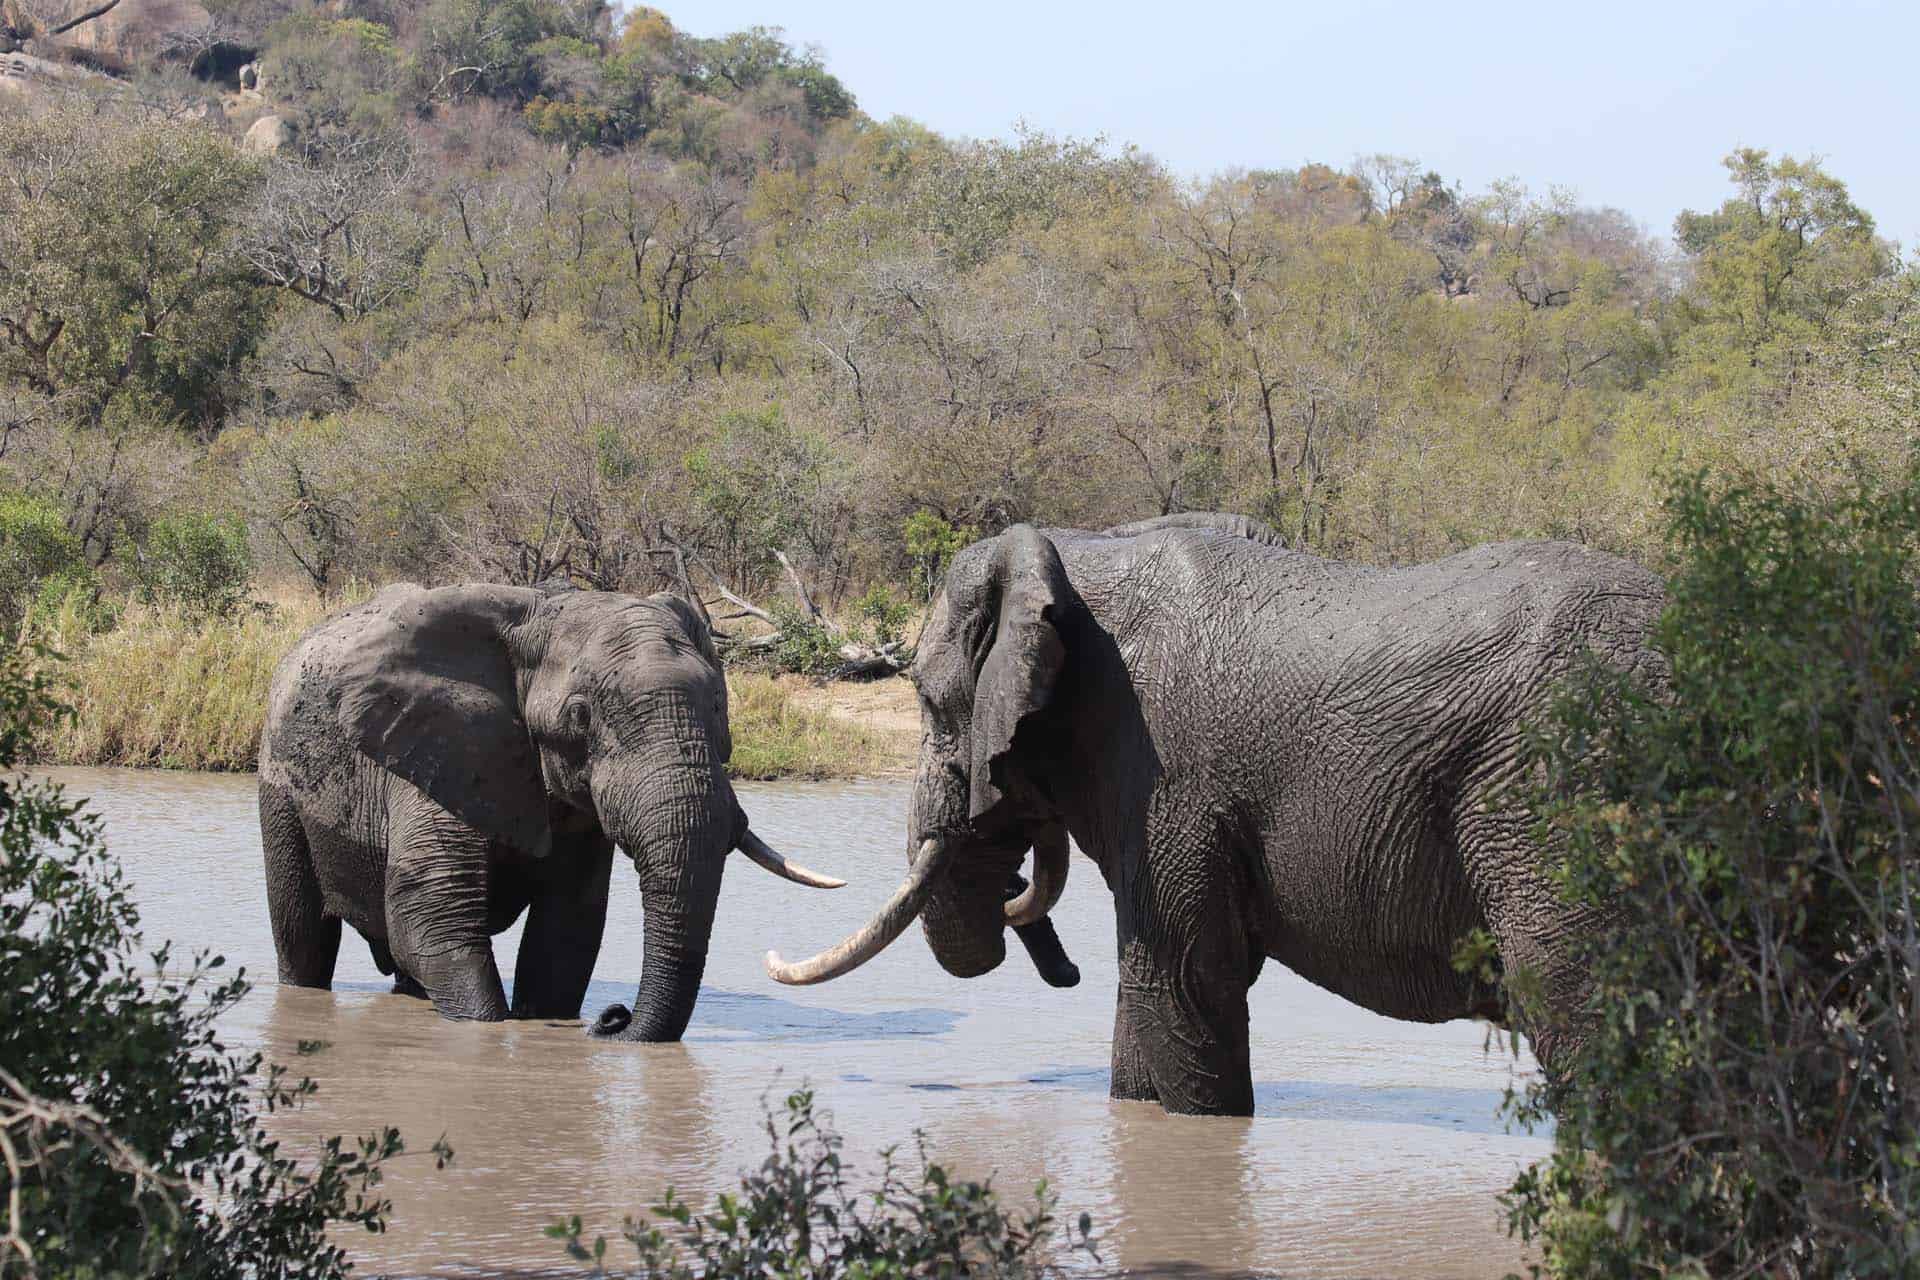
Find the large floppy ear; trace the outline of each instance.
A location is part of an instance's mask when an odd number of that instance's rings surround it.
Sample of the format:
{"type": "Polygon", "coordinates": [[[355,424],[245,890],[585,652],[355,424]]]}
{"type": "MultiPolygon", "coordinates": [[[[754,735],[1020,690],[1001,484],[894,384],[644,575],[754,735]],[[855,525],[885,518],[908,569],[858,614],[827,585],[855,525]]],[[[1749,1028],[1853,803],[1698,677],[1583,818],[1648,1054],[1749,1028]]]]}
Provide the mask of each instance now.
{"type": "Polygon", "coordinates": [[[976,676],[971,723],[970,818],[977,819],[1003,798],[1005,764],[1022,723],[1048,706],[1054,697],[1067,654],[1061,630],[1073,594],[1057,551],[1051,542],[1030,525],[1018,525],[999,536],[990,567],[988,600],[995,602],[997,617],[976,676]]]}
{"type": "Polygon", "coordinates": [[[349,740],[364,754],[415,786],[462,821],[533,856],[545,857],[551,846],[547,798],[538,759],[521,711],[516,669],[509,653],[508,631],[529,619],[543,597],[531,589],[476,585],[413,591],[365,617],[365,625],[348,640],[337,670],[337,717],[349,740]]]}

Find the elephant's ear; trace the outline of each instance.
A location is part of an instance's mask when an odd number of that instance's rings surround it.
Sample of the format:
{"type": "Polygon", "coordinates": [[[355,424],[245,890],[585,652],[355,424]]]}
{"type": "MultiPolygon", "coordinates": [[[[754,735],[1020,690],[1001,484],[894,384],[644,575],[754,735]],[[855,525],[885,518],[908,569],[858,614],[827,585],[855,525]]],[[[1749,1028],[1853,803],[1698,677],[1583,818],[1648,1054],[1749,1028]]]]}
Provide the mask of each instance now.
{"type": "Polygon", "coordinates": [[[1051,704],[1067,657],[1060,626],[1073,595],[1054,545],[1031,526],[1019,525],[1007,530],[998,540],[989,577],[997,588],[997,618],[976,679],[971,723],[970,818],[978,818],[1002,800],[1006,765],[1022,723],[1051,704]]]}
{"type": "Polygon", "coordinates": [[[508,644],[508,630],[526,621],[538,606],[540,594],[525,588],[458,586],[411,592],[367,616],[363,627],[349,638],[337,668],[337,717],[349,740],[364,754],[414,785],[460,820],[533,856],[544,857],[551,848],[547,797],[537,756],[521,711],[517,675],[508,644]]]}

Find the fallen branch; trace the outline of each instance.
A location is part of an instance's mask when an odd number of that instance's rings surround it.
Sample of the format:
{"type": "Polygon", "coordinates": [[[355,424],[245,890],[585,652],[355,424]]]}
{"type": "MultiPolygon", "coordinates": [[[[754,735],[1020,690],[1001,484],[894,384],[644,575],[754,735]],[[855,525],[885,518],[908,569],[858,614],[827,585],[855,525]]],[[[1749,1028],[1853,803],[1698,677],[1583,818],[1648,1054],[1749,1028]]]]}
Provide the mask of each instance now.
{"type": "Polygon", "coordinates": [[[837,636],[844,635],[844,630],[824,615],[812,599],[798,573],[785,553],[776,549],[773,554],[782,566],[790,580],[802,606],[818,626],[830,634],[837,636]]]}

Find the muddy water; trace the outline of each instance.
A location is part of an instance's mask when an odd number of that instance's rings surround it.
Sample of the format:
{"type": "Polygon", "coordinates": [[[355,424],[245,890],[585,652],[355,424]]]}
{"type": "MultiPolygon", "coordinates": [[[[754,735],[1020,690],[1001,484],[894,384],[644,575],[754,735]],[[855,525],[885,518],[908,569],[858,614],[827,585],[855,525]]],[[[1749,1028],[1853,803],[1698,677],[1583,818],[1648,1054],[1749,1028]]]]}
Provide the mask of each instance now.
{"type": "MultiPolygon", "coordinates": [[[[444,1132],[458,1153],[448,1170],[409,1156],[392,1173],[393,1230],[349,1241],[369,1272],[453,1273],[556,1266],[565,1260],[540,1229],[571,1212],[610,1235],[668,1185],[700,1204],[765,1154],[760,1103],[801,1082],[812,1084],[857,1157],[923,1132],[936,1159],[1020,1193],[1044,1177],[1062,1192],[1062,1209],[1093,1214],[1105,1265],[1140,1274],[1482,1277],[1510,1271],[1524,1260],[1502,1231],[1495,1194],[1546,1142],[1508,1133],[1495,1113],[1512,1066],[1471,1023],[1423,1026],[1375,1018],[1269,964],[1252,997],[1257,1114],[1250,1120],[1177,1118],[1105,1097],[1115,976],[1111,904],[1090,865],[1080,861],[1055,919],[1084,981],[1070,992],[1042,986],[1015,947],[999,972],[967,982],[944,975],[915,931],[864,970],[821,988],[781,989],[763,976],[759,956],[772,945],[794,956],[837,938],[891,891],[903,866],[901,784],[746,786],[741,797],[763,837],[853,884],[832,894],[796,888],[741,861],[728,869],[702,1000],[682,1045],[594,1045],[576,1023],[453,1024],[387,989],[357,936],[347,933],[333,993],[275,988],[251,777],[63,769],[54,776],[93,799],[136,890],[150,938],[217,949],[264,981],[228,1021],[229,1040],[292,1063],[300,1040],[330,1043],[299,1063],[322,1087],[307,1111],[275,1123],[296,1151],[315,1136],[395,1124],[420,1149],[444,1132]]],[[[631,1000],[641,964],[639,901],[629,868],[617,867],[608,930],[587,1008],[631,1000]]],[[[514,959],[518,929],[496,940],[503,974],[514,959]]]]}

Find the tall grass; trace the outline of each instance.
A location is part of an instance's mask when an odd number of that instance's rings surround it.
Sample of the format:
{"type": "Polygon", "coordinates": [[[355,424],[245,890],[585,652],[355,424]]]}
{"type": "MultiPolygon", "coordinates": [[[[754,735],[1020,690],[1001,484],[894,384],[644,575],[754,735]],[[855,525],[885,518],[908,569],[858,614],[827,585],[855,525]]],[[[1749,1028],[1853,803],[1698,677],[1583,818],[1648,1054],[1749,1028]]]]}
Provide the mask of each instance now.
{"type": "MultiPolygon", "coordinates": [[[[131,602],[122,607],[117,627],[93,636],[76,610],[64,609],[41,621],[37,637],[68,657],[62,672],[76,716],[45,739],[40,763],[135,766],[222,771],[250,770],[255,767],[271,671],[302,634],[329,611],[301,595],[236,613],[232,618],[189,618],[174,610],[131,602]]],[[[885,732],[794,703],[787,687],[766,676],[735,672],[729,675],[734,776],[757,779],[859,777],[900,769],[914,745],[885,732]]]]}
{"type": "Polygon", "coordinates": [[[114,629],[89,637],[58,615],[49,621],[44,636],[68,658],[65,674],[75,715],[45,742],[48,763],[113,765],[212,770],[249,770],[256,761],[270,676],[277,662],[324,612],[316,603],[282,603],[267,610],[245,608],[230,618],[189,618],[169,608],[129,602],[114,629]]]}

